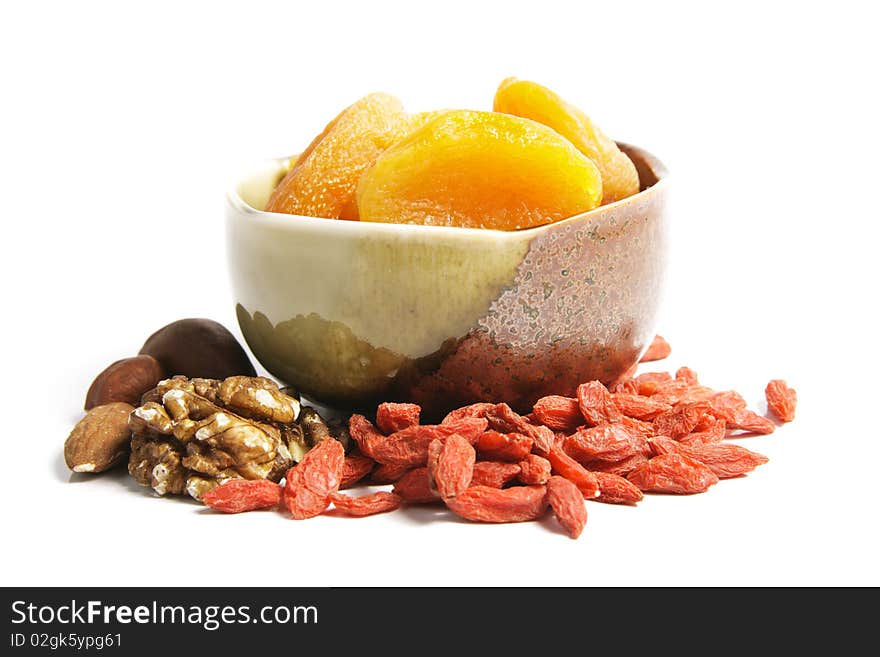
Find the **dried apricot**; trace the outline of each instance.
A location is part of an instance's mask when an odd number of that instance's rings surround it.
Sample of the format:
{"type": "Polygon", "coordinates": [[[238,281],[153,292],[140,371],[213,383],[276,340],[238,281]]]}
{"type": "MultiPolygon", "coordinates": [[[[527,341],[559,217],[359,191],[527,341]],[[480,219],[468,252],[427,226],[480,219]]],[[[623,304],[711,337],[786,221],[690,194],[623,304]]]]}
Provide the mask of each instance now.
{"type": "Polygon", "coordinates": [[[309,146],[301,155],[273,192],[266,206],[266,211],[327,218],[358,219],[355,191],[364,171],[371,166],[382,152],[403,137],[410,129],[409,118],[396,98],[385,93],[373,93],[359,100],[341,112],[309,146]]]}
{"type": "Polygon", "coordinates": [[[601,176],[594,163],[554,130],[528,119],[491,112],[456,110],[442,113],[382,153],[361,178],[356,192],[360,220],[368,221],[514,230],[554,222],[592,209],[600,203],[602,196],[601,176]]]}
{"type": "Polygon", "coordinates": [[[640,186],[638,174],[634,165],[627,155],[620,150],[616,143],[604,134],[583,111],[568,103],[552,91],[539,84],[514,78],[508,78],[502,82],[495,94],[494,110],[531,119],[548,126],[570,141],[582,153],[591,159],[599,169],[603,185],[602,203],[611,203],[639,192],[640,186]]]}

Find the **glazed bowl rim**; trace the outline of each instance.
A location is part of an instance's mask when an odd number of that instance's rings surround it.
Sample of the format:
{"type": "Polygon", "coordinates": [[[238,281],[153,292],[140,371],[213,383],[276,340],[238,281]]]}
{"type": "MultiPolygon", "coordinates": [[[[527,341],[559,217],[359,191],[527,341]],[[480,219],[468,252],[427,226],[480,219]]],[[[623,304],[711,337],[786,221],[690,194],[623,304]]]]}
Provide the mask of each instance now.
{"type": "Polygon", "coordinates": [[[550,230],[554,230],[584,220],[599,220],[604,216],[616,214],[610,211],[638,202],[648,195],[660,193],[666,187],[669,176],[667,168],[658,158],[648,151],[637,146],[623,142],[616,143],[639,154],[657,179],[655,183],[637,193],[625,198],[561,220],[533,227],[511,231],[496,229],[375,222],[348,221],[260,210],[247,203],[237,191],[243,182],[257,173],[272,166],[280,170],[289,158],[271,158],[263,161],[260,167],[252,166],[245,174],[239,175],[226,194],[227,203],[237,214],[246,216],[250,221],[279,228],[293,230],[312,228],[322,228],[340,235],[351,234],[396,234],[400,235],[446,237],[472,239],[482,236],[491,236],[495,239],[530,239],[550,230]],[[289,221],[292,216],[301,221],[289,221]]]}

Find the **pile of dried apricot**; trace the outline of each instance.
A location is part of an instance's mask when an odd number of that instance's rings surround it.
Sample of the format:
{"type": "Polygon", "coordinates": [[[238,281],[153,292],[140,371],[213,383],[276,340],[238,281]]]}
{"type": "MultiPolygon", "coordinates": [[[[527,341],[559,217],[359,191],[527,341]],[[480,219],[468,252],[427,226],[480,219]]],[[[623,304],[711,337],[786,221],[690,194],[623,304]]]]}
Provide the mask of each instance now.
{"type": "Polygon", "coordinates": [[[369,94],[341,112],[293,162],[267,202],[266,211],[335,219],[513,230],[555,222],[639,192],[639,179],[634,164],[583,112],[540,84],[510,78],[502,82],[496,93],[492,111],[447,110],[409,115],[396,98],[382,93],[369,94]]]}
{"type": "MultiPolygon", "coordinates": [[[[452,411],[437,425],[420,425],[420,407],[407,403],[382,403],[377,409],[374,422],[359,414],[350,416],[349,431],[358,448],[346,455],[341,443],[331,439],[318,443],[288,472],[283,485],[265,481],[232,480],[209,491],[202,498],[209,507],[232,513],[270,507],[283,507],[297,520],[328,513],[360,517],[394,510],[404,504],[443,504],[454,514],[471,521],[501,523],[537,520],[550,508],[567,534],[576,539],[587,522],[586,500],[616,504],[637,504],[645,493],[687,494],[702,493],[722,479],[739,477],[767,462],[767,457],[724,439],[745,435],[771,433],[776,425],[772,420],[748,409],[745,401],[736,391],[717,391],[701,384],[693,370],[684,366],[675,373],[655,372],[626,376],[609,389],[597,380],[579,385],[575,397],[549,396],[538,400],[529,415],[521,416],[504,403],[477,403],[452,411]],[[393,484],[393,489],[353,497],[339,491],[364,482],[373,485],[393,484]]],[[[768,411],[782,422],[793,421],[797,397],[784,381],[774,379],[765,389],[768,411]]],[[[659,336],[642,360],[655,360],[669,355],[669,345],[659,336]]]]}

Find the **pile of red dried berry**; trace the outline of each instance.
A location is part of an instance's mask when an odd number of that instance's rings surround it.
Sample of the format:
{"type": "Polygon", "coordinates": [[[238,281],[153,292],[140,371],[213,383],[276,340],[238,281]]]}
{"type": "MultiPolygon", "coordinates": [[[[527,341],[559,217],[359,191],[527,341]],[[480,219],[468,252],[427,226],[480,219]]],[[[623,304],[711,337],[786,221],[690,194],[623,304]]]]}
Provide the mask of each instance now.
{"type": "MultiPolygon", "coordinates": [[[[223,512],[236,512],[282,505],[297,519],[313,517],[333,507],[338,514],[361,516],[394,510],[403,504],[441,503],[458,516],[478,522],[516,522],[539,519],[549,506],[566,532],[576,539],[587,521],[585,499],[616,504],[636,504],[646,493],[701,494],[721,479],[742,476],[768,460],[764,456],[723,440],[748,433],[767,434],[776,429],[773,421],[748,409],[742,396],[732,390],[719,392],[700,384],[694,371],[683,366],[674,374],[655,372],[625,377],[609,389],[597,380],[579,385],[575,397],[549,396],[538,400],[529,416],[521,416],[504,403],[478,403],[452,411],[437,425],[419,425],[420,409],[415,404],[383,403],[377,408],[375,424],[362,415],[351,415],[349,429],[358,449],[346,456],[340,443],[331,439],[318,443],[286,476],[284,486],[265,481],[233,480],[204,494],[204,503],[223,512]],[[354,497],[338,492],[366,480],[370,484],[393,484],[393,490],[354,497]]],[[[793,420],[797,394],[781,380],[773,380],[766,386],[767,409],[784,423],[793,420]]],[[[671,349],[658,335],[641,362],[667,357],[671,349]]]]}

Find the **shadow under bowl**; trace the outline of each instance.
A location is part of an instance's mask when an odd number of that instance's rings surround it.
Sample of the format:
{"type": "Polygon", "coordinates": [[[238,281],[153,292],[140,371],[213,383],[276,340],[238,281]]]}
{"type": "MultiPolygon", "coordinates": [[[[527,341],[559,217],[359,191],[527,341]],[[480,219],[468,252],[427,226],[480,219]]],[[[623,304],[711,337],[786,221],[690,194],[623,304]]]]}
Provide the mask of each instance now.
{"type": "Polygon", "coordinates": [[[344,408],[368,408],[382,401],[410,401],[422,405],[424,418],[436,418],[452,408],[479,401],[503,401],[526,413],[537,399],[548,394],[572,395],[578,383],[597,379],[610,384],[636,363],[653,336],[664,276],[666,245],[666,170],[656,158],[635,146],[619,144],[637,166],[642,189],[637,195],[555,223],[516,232],[344,221],[264,212],[263,207],[284,169],[284,160],[271,161],[246,177],[226,196],[227,248],[238,320],[251,350],[270,373],[317,401],[344,408]]]}

